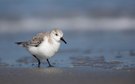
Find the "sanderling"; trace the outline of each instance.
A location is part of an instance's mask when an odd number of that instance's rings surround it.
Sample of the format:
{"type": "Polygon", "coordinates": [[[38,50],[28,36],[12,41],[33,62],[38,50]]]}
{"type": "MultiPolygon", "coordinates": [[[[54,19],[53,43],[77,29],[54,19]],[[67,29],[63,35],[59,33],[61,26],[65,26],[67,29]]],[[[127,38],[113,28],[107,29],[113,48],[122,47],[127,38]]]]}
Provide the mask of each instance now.
{"type": "Polygon", "coordinates": [[[52,66],[49,61],[49,58],[53,56],[54,56],[54,55],[58,50],[60,46],[61,42],[60,44],[61,39],[65,44],[67,43],[63,38],[63,32],[59,29],[54,29],[50,32],[45,32],[39,33],[32,38],[32,40],[20,42],[17,42],[15,43],[27,49],[32,55],[33,56],[37,59],[38,63],[38,66],[39,68],[41,63],[40,60],[45,59],[46,59],[48,64],[49,64],[49,67],[53,67],[52,66]]]}

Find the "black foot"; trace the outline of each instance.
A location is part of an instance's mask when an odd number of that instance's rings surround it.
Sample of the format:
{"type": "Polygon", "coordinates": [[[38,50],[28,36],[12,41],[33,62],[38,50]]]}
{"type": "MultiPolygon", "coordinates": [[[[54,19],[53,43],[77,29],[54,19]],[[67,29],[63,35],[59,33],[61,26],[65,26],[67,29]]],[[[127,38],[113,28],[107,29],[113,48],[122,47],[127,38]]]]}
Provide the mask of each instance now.
{"type": "Polygon", "coordinates": [[[40,65],[38,63],[38,68],[40,68],[40,65]]]}
{"type": "Polygon", "coordinates": [[[50,64],[49,60],[47,58],[47,61],[49,65],[48,67],[54,67],[54,66],[50,64]]]}
{"type": "Polygon", "coordinates": [[[55,67],[53,65],[49,65],[48,67],[55,67]]]}

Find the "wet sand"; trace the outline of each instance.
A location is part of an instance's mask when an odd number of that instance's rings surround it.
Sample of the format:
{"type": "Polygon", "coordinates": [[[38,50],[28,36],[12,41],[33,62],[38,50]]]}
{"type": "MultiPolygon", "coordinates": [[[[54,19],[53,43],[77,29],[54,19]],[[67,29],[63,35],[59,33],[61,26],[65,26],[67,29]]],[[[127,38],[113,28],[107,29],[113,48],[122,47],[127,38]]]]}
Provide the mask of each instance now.
{"type": "Polygon", "coordinates": [[[0,84],[135,84],[135,79],[134,81],[135,75],[135,71],[133,70],[130,71],[126,70],[116,70],[98,69],[92,69],[84,67],[70,68],[58,68],[54,67],[54,68],[20,68],[0,68],[0,84]]]}

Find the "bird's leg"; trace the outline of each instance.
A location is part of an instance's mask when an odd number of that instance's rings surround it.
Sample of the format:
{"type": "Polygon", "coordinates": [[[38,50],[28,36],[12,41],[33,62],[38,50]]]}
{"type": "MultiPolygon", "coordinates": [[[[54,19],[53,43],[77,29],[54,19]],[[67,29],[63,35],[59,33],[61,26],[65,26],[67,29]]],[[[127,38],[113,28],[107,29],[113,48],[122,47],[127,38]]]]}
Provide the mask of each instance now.
{"type": "Polygon", "coordinates": [[[41,64],[39,57],[38,59],[34,54],[33,56],[37,59],[38,63],[38,68],[40,68],[40,64],[41,64]]]}
{"type": "Polygon", "coordinates": [[[49,59],[47,59],[47,61],[49,65],[48,67],[52,67],[54,66],[50,64],[49,59]]]}

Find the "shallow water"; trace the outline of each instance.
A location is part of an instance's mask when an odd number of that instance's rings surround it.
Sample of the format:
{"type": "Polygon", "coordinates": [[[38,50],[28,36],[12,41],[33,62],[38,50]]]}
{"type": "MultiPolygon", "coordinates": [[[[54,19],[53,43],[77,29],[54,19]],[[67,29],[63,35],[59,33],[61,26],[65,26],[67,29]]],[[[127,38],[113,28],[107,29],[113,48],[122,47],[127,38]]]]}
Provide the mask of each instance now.
{"type": "MultiPolygon", "coordinates": [[[[65,39],[68,43],[66,46],[63,42],[60,49],[60,50],[55,56],[50,59],[50,62],[56,67],[89,67],[94,68],[113,69],[126,69],[130,70],[131,69],[135,70],[135,44],[134,46],[135,40],[135,32],[133,31],[128,31],[130,32],[125,31],[121,32],[111,31],[86,31],[88,32],[82,31],[83,32],[77,31],[64,31],[65,39]]],[[[29,40],[36,32],[26,32],[28,33],[0,34],[0,40],[1,38],[0,45],[1,43],[0,50],[0,66],[7,67],[37,67],[37,62],[25,49],[18,46],[14,44],[14,42],[19,41],[29,40]]],[[[43,61],[41,67],[46,67],[48,66],[46,62],[47,61],[43,61]]]]}

